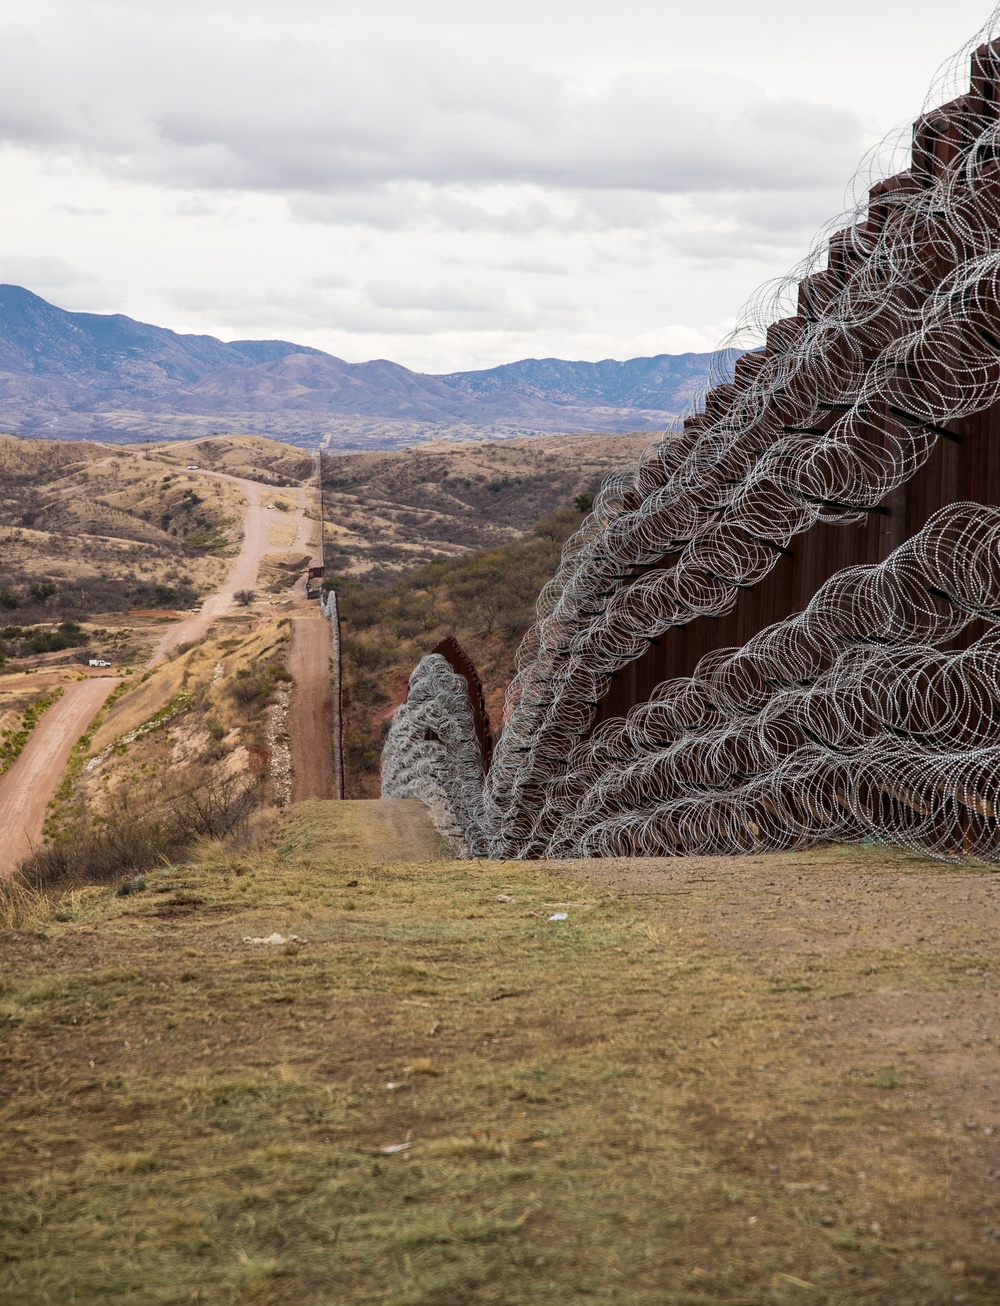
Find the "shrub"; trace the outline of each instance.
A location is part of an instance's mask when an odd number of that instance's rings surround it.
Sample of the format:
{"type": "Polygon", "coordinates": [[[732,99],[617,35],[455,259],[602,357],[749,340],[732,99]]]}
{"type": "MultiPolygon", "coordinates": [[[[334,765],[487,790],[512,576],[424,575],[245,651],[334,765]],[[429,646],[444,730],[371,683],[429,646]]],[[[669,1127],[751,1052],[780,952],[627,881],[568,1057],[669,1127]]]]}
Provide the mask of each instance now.
{"type": "Polygon", "coordinates": [[[57,840],[36,850],[18,867],[17,883],[39,889],[56,886],[113,883],[178,859],[198,838],[219,839],[242,836],[263,796],[264,783],[261,775],[213,776],[197,772],[177,784],[154,809],[143,808],[119,792],[105,815],[88,818],[57,840]]]}
{"type": "Polygon", "coordinates": [[[189,843],[198,838],[222,839],[245,833],[250,817],[260,802],[263,785],[263,776],[233,775],[212,775],[196,785],[190,785],[172,799],[171,828],[181,842],[189,843]]]}
{"type": "Polygon", "coordinates": [[[234,679],[228,688],[231,697],[244,709],[248,716],[266,705],[270,701],[276,682],[291,680],[291,675],[278,663],[267,663],[259,666],[252,663],[250,667],[238,670],[234,679]]]}
{"type": "Polygon", "coordinates": [[[109,817],[91,822],[83,828],[74,830],[71,838],[39,848],[19,867],[18,877],[22,882],[41,888],[61,884],[108,883],[128,875],[134,875],[170,860],[179,852],[183,840],[162,820],[151,816],[139,817],[123,808],[109,817]]]}

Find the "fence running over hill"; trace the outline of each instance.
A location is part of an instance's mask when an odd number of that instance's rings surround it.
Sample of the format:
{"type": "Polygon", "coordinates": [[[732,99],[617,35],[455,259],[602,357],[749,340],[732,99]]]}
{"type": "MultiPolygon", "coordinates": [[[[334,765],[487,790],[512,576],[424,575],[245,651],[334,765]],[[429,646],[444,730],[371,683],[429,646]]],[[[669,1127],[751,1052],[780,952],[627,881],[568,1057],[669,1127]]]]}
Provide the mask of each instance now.
{"type": "MultiPolygon", "coordinates": [[[[538,602],[538,618],[519,652],[500,739],[485,779],[443,729],[464,740],[465,716],[453,705],[440,715],[438,764],[423,754],[424,782],[451,796],[470,851],[501,857],[723,852],[792,847],[813,839],[885,838],[951,858],[1000,859],[1000,40],[996,13],[972,56],[969,89],[915,122],[907,169],[863,186],[863,201],[825,235],[766,305],[751,304],[730,343],[735,368],[705,396],[703,409],[646,451],[636,467],[608,480],[538,602]]],[[[386,749],[390,761],[414,753],[417,714],[397,714],[386,749]]],[[[432,684],[451,701],[457,688],[428,666],[416,673],[423,713],[431,715],[432,684]]]]}
{"type": "Polygon", "coordinates": [[[339,610],[336,592],[332,589],[320,596],[321,612],[331,623],[332,740],[335,797],[341,799],[345,798],[345,781],[343,749],[342,698],[342,658],[339,610]]]}

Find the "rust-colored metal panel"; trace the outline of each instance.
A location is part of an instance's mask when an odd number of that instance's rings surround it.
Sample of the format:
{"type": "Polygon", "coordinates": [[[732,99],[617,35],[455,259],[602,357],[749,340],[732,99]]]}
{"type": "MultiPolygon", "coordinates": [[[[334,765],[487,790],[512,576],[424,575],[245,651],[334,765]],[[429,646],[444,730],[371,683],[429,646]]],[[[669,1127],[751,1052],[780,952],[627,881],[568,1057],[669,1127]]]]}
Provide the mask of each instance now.
{"type": "Polygon", "coordinates": [[[444,657],[454,672],[466,679],[476,732],[482,755],[484,774],[488,773],[493,753],[494,741],[481,680],[471,659],[454,637],[448,636],[430,651],[444,657]]]}
{"type": "MultiPolygon", "coordinates": [[[[649,651],[621,670],[597,712],[595,726],[607,718],[625,715],[631,707],[648,699],[656,685],[667,679],[690,675],[701,657],[717,648],[743,645],[762,629],[806,607],[820,585],[845,567],[879,562],[926,524],[929,517],[942,506],[962,500],[1000,506],[1000,404],[953,425],[960,442],[940,439],[928,461],[909,482],[888,496],[884,513],[868,514],[862,523],[821,523],[794,540],[789,556],[783,556],[768,577],[751,592],[742,592],[733,611],[716,619],[694,619],[685,630],[668,630],[649,651]]],[[[963,635],[959,644],[966,647],[983,633],[976,622],[963,635]]]]}

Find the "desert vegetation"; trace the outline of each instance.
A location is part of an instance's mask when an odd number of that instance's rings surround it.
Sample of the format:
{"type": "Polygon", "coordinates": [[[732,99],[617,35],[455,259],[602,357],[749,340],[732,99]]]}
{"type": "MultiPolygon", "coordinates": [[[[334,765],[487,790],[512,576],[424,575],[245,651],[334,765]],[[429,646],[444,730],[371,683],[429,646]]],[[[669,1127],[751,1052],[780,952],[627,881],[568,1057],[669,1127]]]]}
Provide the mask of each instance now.
{"type": "Polygon", "coordinates": [[[284,666],[288,622],[276,622],[252,632],[243,621],[231,620],[219,636],[182,651],[154,671],[120,685],[73,752],[68,772],[50,808],[45,843],[21,867],[15,880],[21,891],[65,890],[101,883],[118,884],[182,857],[201,840],[225,839],[231,844],[253,839],[260,822],[266,823],[275,798],[269,782],[269,712],[278,686],[289,678],[284,666]]]}
{"type": "Polygon", "coordinates": [[[226,574],[226,558],[239,539],[240,498],[232,485],[170,464],[149,448],[120,450],[92,444],[20,439],[0,436],[0,543],[6,565],[0,591],[0,618],[25,627],[62,621],[84,621],[89,615],[191,605],[226,574]]]}
{"type": "Polygon", "coordinates": [[[310,480],[316,476],[316,459],[301,449],[265,437],[248,435],[224,435],[189,441],[162,443],[151,446],[158,460],[186,469],[192,463],[209,470],[247,478],[275,486],[294,486],[310,480]]]}
{"type": "Polygon", "coordinates": [[[499,725],[505,690],[514,673],[514,656],[523,635],[533,621],[538,591],[556,570],[563,543],[583,521],[579,507],[561,507],[512,540],[459,558],[437,558],[388,585],[335,577],[343,628],[342,650],[344,681],[345,764],[349,797],[376,797],[381,749],[391,709],[404,699],[408,675],[421,656],[447,635],[454,635],[474,660],[486,686],[488,710],[495,725],[499,725]]]}
{"type": "Polygon", "coordinates": [[[651,442],[648,434],[611,436],[556,436],[494,442],[452,443],[441,441],[392,452],[323,455],[323,475],[327,525],[326,558],[329,571],[386,583],[433,559],[453,558],[513,540],[536,521],[578,496],[593,492],[610,472],[626,464],[651,442]]]}

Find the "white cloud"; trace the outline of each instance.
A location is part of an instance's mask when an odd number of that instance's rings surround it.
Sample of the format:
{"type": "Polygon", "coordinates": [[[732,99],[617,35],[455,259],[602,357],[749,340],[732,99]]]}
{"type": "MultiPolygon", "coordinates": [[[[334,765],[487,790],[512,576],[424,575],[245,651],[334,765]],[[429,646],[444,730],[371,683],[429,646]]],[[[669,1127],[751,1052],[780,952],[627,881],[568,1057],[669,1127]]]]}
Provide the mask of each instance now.
{"type": "Polygon", "coordinates": [[[394,196],[378,189],[394,183],[474,186],[530,183],[552,189],[666,193],[725,190],[748,184],[763,189],[826,184],[850,171],[863,137],[856,113],[821,101],[770,95],[753,79],[703,70],[611,76],[598,85],[478,46],[459,59],[432,41],[416,49],[384,35],[376,42],[315,39],[251,22],[177,16],[165,24],[161,11],[83,4],[62,11],[58,25],[9,28],[0,46],[0,137],[9,143],[79,154],[110,175],[206,189],[247,189],[343,197],[340,206],[360,205],[360,219],[379,225],[378,206],[392,206],[394,196]]]}
{"type": "Polygon", "coordinates": [[[314,0],[128,0],[9,0],[0,15],[0,184],[5,198],[0,273],[70,308],[113,309],[184,330],[291,338],[354,359],[379,354],[434,372],[494,364],[521,356],[605,357],[709,347],[758,282],[782,273],[807,248],[812,232],[836,210],[860,153],[896,119],[914,116],[935,62],[982,20],[974,0],[912,0],[900,25],[898,0],[839,0],[838,20],[800,0],[717,1],[711,8],[598,0],[507,0],[501,12],[458,0],[372,0],[360,7],[314,0]]]}
{"type": "Polygon", "coordinates": [[[82,311],[100,311],[114,307],[113,297],[94,275],[81,271],[59,257],[39,256],[0,255],[0,283],[27,286],[43,296],[53,296],[65,309],[82,311]]]}

